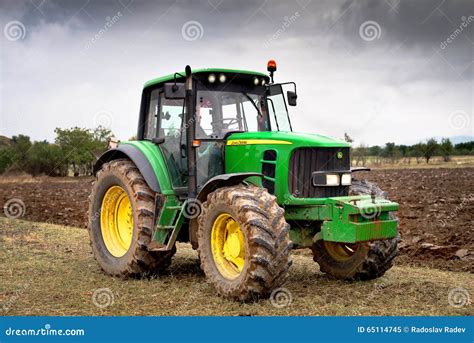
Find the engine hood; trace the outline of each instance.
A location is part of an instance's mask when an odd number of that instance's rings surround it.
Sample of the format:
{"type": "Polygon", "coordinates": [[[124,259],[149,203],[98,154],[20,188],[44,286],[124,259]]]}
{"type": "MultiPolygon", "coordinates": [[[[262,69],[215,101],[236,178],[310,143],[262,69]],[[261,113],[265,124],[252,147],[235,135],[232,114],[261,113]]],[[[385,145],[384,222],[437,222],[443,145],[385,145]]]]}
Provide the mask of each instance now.
{"type": "Polygon", "coordinates": [[[244,145],[293,145],[301,147],[305,146],[308,147],[350,147],[349,143],[339,139],[317,134],[276,131],[270,132],[255,132],[233,133],[227,139],[227,146],[244,145]]]}

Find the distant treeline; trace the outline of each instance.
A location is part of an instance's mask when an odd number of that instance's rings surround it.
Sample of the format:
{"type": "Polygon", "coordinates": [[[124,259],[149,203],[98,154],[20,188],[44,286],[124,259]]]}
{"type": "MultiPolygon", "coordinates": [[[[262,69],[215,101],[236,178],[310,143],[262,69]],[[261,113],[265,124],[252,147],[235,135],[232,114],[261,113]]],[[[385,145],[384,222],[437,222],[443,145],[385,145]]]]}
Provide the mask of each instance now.
{"type": "MultiPolygon", "coordinates": [[[[31,142],[30,137],[23,135],[14,136],[10,139],[6,137],[0,136],[0,174],[6,172],[23,172],[33,175],[66,176],[71,174],[76,175],[90,175],[95,161],[107,148],[108,142],[112,135],[111,131],[100,126],[94,129],[87,129],[75,127],[68,129],[55,129],[56,138],[54,144],[46,141],[39,141],[31,142]]],[[[375,164],[390,163],[396,163],[401,160],[406,163],[426,161],[427,164],[433,156],[442,156],[443,160],[447,162],[455,155],[474,155],[474,141],[453,145],[449,138],[443,138],[439,143],[436,139],[432,139],[412,145],[397,145],[391,141],[383,146],[369,146],[361,145],[352,148],[352,165],[366,164],[370,156],[370,161],[375,164]]],[[[345,140],[349,142],[354,141],[345,133],[345,140]]]]}
{"type": "MultiPolygon", "coordinates": [[[[421,142],[413,145],[398,145],[392,142],[386,143],[383,147],[378,145],[372,146],[361,145],[352,148],[352,160],[354,165],[364,164],[367,160],[369,156],[375,160],[371,161],[376,164],[389,163],[395,163],[401,160],[409,164],[413,159],[417,164],[425,160],[427,164],[433,156],[441,156],[445,162],[449,162],[452,156],[459,155],[474,155],[474,141],[460,143],[453,145],[449,138],[444,138],[439,142],[433,138],[425,142],[421,142]]],[[[346,134],[346,141],[352,142],[351,138],[346,134]]]]}
{"type": "Polygon", "coordinates": [[[66,176],[72,173],[74,175],[90,175],[95,161],[107,148],[108,141],[111,136],[111,131],[100,126],[94,129],[87,129],[75,127],[68,129],[55,129],[56,138],[54,144],[47,141],[39,141],[31,142],[30,137],[23,135],[13,136],[10,140],[9,138],[0,136],[0,173],[9,172],[15,173],[20,172],[24,172],[35,176],[40,174],[52,176],[66,176]]]}

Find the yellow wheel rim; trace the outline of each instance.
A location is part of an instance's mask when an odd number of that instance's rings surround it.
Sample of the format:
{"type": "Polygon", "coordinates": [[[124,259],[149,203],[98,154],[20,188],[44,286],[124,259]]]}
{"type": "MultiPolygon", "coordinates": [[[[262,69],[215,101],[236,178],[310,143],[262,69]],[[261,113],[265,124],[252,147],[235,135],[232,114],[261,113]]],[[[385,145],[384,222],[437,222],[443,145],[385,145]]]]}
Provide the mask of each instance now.
{"type": "Polygon", "coordinates": [[[230,280],[235,279],[239,276],[243,269],[245,261],[245,254],[246,250],[245,245],[245,240],[239,224],[229,213],[223,213],[216,218],[213,224],[211,234],[211,248],[213,257],[218,270],[221,274],[221,275],[230,280]]]}
{"type": "Polygon", "coordinates": [[[336,243],[338,242],[323,241],[326,250],[331,257],[337,261],[343,262],[349,260],[355,253],[358,247],[358,244],[336,243]]]}
{"type": "Polygon", "coordinates": [[[104,243],[109,253],[115,257],[121,257],[127,252],[131,245],[133,234],[133,214],[130,200],[125,190],[119,186],[111,186],[104,195],[102,202],[100,219],[101,223],[101,231],[104,243]]]}

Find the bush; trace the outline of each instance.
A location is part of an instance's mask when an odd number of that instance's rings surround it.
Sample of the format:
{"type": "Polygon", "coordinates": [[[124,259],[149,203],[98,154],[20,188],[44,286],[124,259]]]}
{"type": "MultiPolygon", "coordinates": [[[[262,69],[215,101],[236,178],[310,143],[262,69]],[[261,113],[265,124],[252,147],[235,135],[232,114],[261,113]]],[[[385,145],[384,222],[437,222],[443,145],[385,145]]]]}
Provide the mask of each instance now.
{"type": "Polygon", "coordinates": [[[67,175],[67,165],[64,164],[62,149],[57,144],[51,144],[46,141],[41,142],[35,142],[28,152],[25,170],[28,173],[34,176],[42,174],[52,176],[63,176],[67,175]]]}
{"type": "Polygon", "coordinates": [[[8,146],[9,147],[4,147],[0,148],[0,174],[4,172],[12,166],[14,162],[15,158],[15,154],[12,148],[8,146]]]}

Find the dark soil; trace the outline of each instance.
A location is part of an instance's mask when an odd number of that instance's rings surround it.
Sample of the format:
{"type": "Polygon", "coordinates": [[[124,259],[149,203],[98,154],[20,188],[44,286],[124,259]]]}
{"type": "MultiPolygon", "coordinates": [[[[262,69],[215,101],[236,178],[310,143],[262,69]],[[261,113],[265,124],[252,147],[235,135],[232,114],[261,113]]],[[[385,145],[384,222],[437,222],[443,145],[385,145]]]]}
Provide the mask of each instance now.
{"type": "MultiPolygon", "coordinates": [[[[362,172],[354,177],[366,178],[377,183],[384,190],[388,192],[390,199],[398,202],[401,206],[399,213],[401,237],[400,254],[396,263],[413,265],[455,271],[467,271],[474,272],[474,168],[469,168],[441,169],[412,169],[374,170],[370,172],[362,172]]],[[[26,210],[23,219],[39,222],[45,222],[85,228],[89,193],[91,188],[92,178],[50,178],[28,179],[9,178],[0,179],[0,205],[13,198],[21,199],[25,203],[26,210]]]]}

